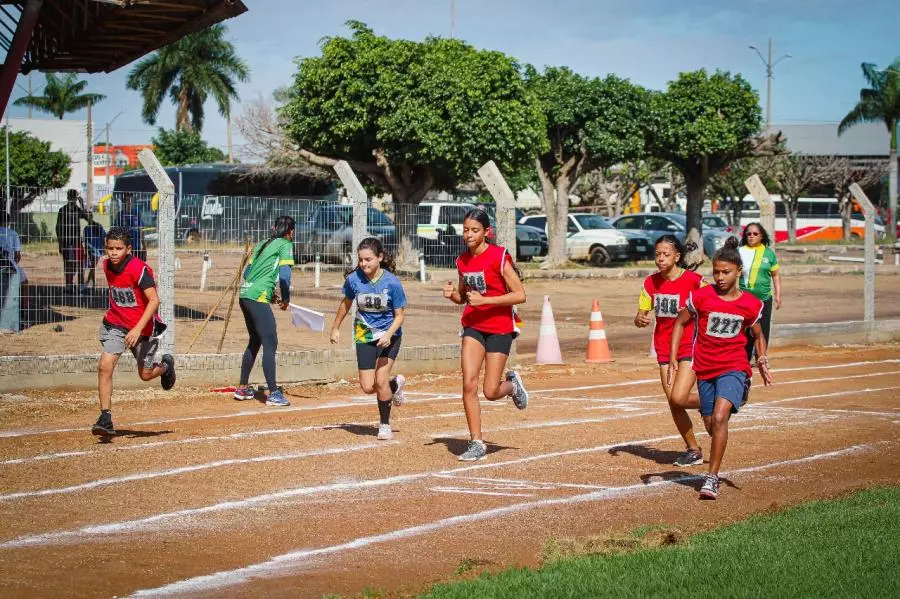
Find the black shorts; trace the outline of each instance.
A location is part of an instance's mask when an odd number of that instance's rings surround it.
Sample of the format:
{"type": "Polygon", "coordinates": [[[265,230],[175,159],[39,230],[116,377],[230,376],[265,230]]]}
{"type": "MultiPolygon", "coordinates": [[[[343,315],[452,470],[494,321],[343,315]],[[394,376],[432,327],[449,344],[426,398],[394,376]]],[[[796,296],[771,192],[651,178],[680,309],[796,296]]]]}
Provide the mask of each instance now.
{"type": "Polygon", "coordinates": [[[470,327],[464,327],[462,332],[461,337],[470,337],[478,341],[485,349],[487,353],[501,353],[508,356],[510,354],[513,337],[513,333],[502,334],[490,333],[486,333],[470,327]]]}
{"type": "Polygon", "coordinates": [[[396,360],[401,344],[401,335],[395,335],[392,339],[390,345],[385,348],[379,348],[375,342],[363,343],[356,344],[357,363],[359,370],[372,370],[376,369],[376,365],[379,358],[387,358],[396,360]]]}

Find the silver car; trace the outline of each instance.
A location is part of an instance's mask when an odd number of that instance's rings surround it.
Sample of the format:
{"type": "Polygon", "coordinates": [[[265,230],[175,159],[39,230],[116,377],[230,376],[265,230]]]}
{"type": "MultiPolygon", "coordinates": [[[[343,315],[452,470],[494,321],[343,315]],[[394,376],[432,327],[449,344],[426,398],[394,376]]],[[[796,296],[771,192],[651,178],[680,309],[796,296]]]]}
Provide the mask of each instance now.
{"type": "MultiPolygon", "coordinates": [[[[683,243],[686,235],[686,215],[679,213],[641,213],[621,216],[612,221],[612,225],[616,228],[623,231],[642,231],[650,235],[653,240],[654,245],[661,235],[673,234],[683,243]]],[[[725,242],[733,234],[720,229],[704,229],[702,233],[704,254],[711,257],[725,242]]]]}

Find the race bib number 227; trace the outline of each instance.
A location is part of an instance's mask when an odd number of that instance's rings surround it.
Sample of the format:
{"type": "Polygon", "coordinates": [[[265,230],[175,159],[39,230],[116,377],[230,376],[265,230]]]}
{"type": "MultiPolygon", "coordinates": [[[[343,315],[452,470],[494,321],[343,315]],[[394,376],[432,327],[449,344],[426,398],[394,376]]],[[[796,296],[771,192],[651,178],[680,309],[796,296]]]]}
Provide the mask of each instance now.
{"type": "Polygon", "coordinates": [[[706,334],[713,337],[722,338],[733,338],[740,334],[742,330],[743,318],[732,314],[713,312],[708,316],[706,334]]]}

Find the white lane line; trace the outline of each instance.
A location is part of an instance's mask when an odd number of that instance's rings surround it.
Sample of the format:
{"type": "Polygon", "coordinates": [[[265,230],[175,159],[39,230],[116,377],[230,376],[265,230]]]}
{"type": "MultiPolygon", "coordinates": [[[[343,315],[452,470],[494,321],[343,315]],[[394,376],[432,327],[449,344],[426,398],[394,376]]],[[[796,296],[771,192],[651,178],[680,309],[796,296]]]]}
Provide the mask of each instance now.
{"type": "Polygon", "coordinates": [[[900,415],[900,411],[895,410],[882,412],[874,411],[867,411],[848,409],[811,408],[795,407],[774,407],[769,409],[774,410],[780,410],[804,412],[811,412],[833,414],[831,413],[839,414],[862,415],[885,417],[893,418],[900,415]]]}
{"type": "MultiPolygon", "coordinates": [[[[639,413],[599,418],[589,418],[567,419],[552,421],[542,421],[500,426],[482,429],[484,433],[503,431],[520,430],[567,426],[615,421],[638,417],[655,415],[661,413],[661,411],[646,411],[639,413]]],[[[437,433],[433,433],[429,435],[432,439],[450,437],[456,437],[469,435],[468,429],[463,430],[447,431],[437,433]]]]}
{"type": "Polygon", "coordinates": [[[600,490],[609,488],[608,486],[573,483],[549,482],[517,479],[486,477],[466,476],[446,474],[435,474],[434,476],[438,478],[444,478],[463,481],[470,481],[503,484],[518,486],[524,489],[545,489],[568,488],[589,489],[600,490]]]}
{"type": "Polygon", "coordinates": [[[636,403],[648,403],[657,404],[660,402],[646,401],[640,401],[662,397],[661,393],[658,394],[627,396],[616,398],[577,397],[562,397],[558,396],[542,397],[542,400],[557,400],[567,402],[609,403],[623,402],[636,403]]]}
{"type": "Polygon", "coordinates": [[[513,493],[492,491],[460,487],[432,487],[428,490],[436,492],[456,493],[482,495],[497,496],[530,497],[534,496],[534,493],[513,493]]]}
{"type": "MultiPolygon", "coordinates": [[[[284,500],[326,493],[352,491],[414,482],[435,475],[448,475],[480,469],[495,468],[553,458],[603,452],[613,448],[681,439],[679,434],[628,441],[592,447],[558,451],[509,460],[461,467],[449,470],[427,471],[383,478],[327,484],[310,487],[298,487],[237,500],[222,502],[197,508],[191,508],[135,519],[100,525],[93,525],[73,530],[22,536],[5,542],[0,543],[0,549],[51,544],[75,540],[96,535],[118,534],[148,530],[163,522],[185,519],[205,514],[244,509],[249,507],[284,500]]],[[[730,428],[730,432],[750,431],[769,429],[783,429],[783,426],[769,425],[756,425],[730,428]]]]}
{"type": "Polygon", "coordinates": [[[177,475],[227,466],[292,460],[305,458],[338,454],[376,448],[397,442],[386,443],[382,442],[329,448],[299,452],[260,456],[251,458],[239,458],[222,460],[157,471],[144,472],[96,480],[71,486],[19,492],[0,495],[0,502],[18,499],[71,493],[91,489],[136,481],[140,481],[177,475]]]}
{"type": "MultiPolygon", "coordinates": [[[[178,422],[210,420],[272,415],[279,413],[353,407],[360,407],[361,403],[352,401],[334,402],[312,406],[298,406],[237,412],[233,413],[150,420],[124,424],[120,427],[151,425],[161,425],[178,422]]],[[[659,378],[651,378],[607,384],[547,389],[531,389],[531,393],[537,394],[622,387],[653,383],[659,383],[659,378]]],[[[78,432],[87,432],[88,426],[52,429],[23,429],[7,431],[0,431],[0,438],[9,438],[39,435],[78,432]]],[[[856,362],[822,366],[800,367],[774,370],[773,373],[825,369],[834,369],[876,364],[897,363],[900,359],[887,359],[879,361],[856,362]]],[[[889,375],[895,372],[888,372],[823,379],[808,379],[800,381],[785,381],[778,384],[803,383],[889,375]]],[[[409,399],[406,403],[420,403],[462,398],[457,394],[434,394],[430,397],[409,399]]],[[[592,398],[585,398],[589,402],[592,398]]]]}
{"type": "MultiPolygon", "coordinates": [[[[522,512],[549,507],[600,501],[623,494],[642,493],[702,478],[699,474],[687,474],[676,479],[614,487],[564,498],[551,498],[514,504],[466,514],[449,517],[418,525],[374,535],[360,537],[344,543],[325,547],[302,549],[279,555],[257,564],[181,580],[155,588],[135,591],[130,597],[160,597],[225,589],[262,577],[279,577],[291,574],[296,568],[314,557],[336,554],[377,544],[411,538],[448,528],[522,512]]],[[[844,456],[869,450],[873,445],[861,444],[835,451],[822,453],[745,468],[734,469],[721,475],[727,477],[787,466],[794,466],[844,456]]]]}
{"type": "Polygon", "coordinates": [[[763,407],[771,405],[808,399],[815,399],[841,396],[853,394],[872,393],[900,389],[900,386],[891,386],[889,387],[856,389],[829,393],[800,396],[785,398],[777,400],[772,400],[764,402],[748,403],[745,409],[751,409],[755,407],[763,407]]]}

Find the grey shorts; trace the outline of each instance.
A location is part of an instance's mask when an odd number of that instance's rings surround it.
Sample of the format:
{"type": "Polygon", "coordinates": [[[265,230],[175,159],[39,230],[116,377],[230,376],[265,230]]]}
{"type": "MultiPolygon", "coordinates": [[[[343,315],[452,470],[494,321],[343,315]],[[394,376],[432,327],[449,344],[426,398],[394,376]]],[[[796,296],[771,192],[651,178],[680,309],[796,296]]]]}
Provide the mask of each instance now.
{"type": "MultiPolygon", "coordinates": [[[[159,343],[157,338],[141,336],[131,349],[139,368],[150,369],[157,365],[156,355],[159,343]]],[[[124,339],[127,333],[118,328],[112,327],[102,321],[99,330],[99,340],[105,353],[120,355],[126,350],[124,339]]]]}

